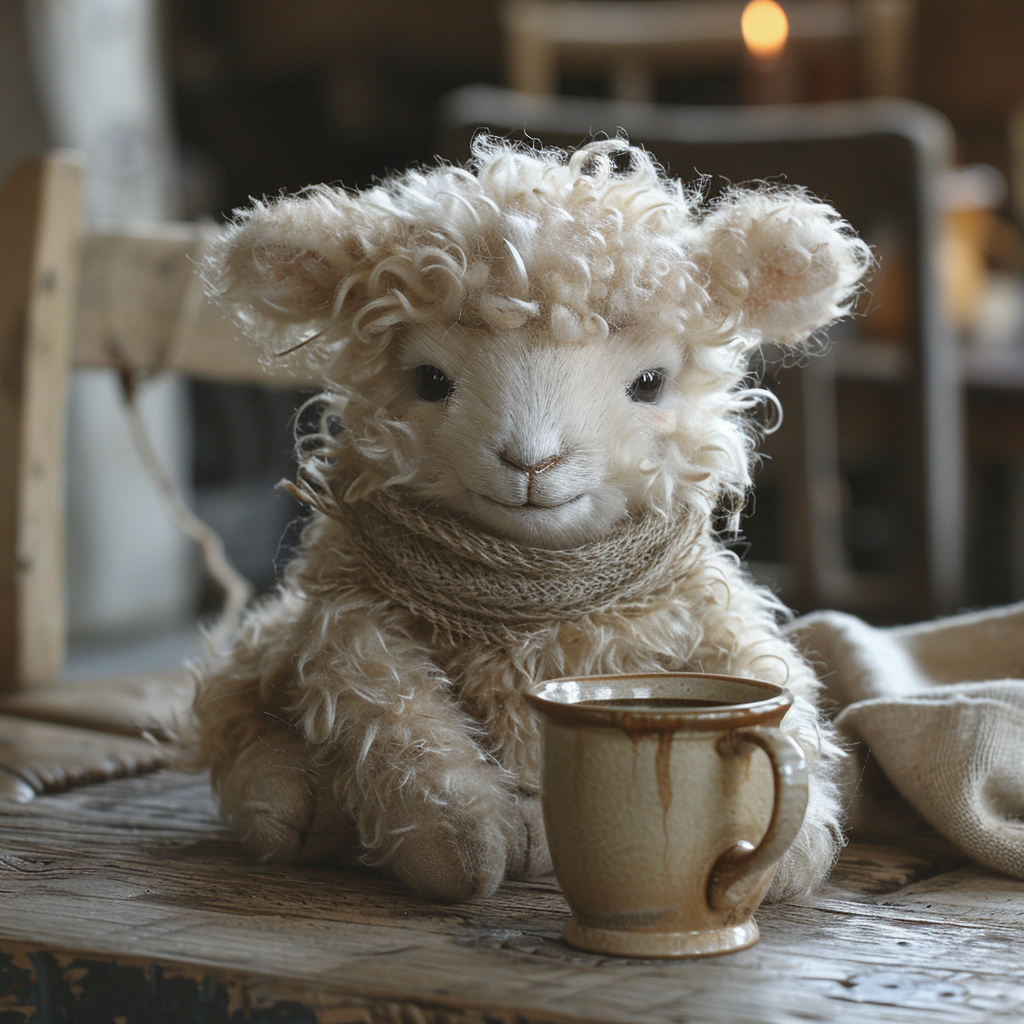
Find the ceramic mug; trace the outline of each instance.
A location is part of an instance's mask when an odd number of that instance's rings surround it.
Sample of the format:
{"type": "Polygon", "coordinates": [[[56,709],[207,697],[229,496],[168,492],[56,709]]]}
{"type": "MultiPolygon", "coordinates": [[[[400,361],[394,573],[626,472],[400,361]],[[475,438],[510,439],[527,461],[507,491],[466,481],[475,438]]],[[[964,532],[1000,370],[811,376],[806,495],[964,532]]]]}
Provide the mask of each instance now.
{"type": "Polygon", "coordinates": [[[801,748],[779,727],[793,699],[785,689],[769,682],[717,675],[667,673],[554,679],[534,685],[526,698],[541,716],[543,754],[542,806],[553,867],[573,914],[563,933],[566,943],[591,952],[641,957],[689,957],[723,953],[753,946],[759,935],[753,915],[772,879],[776,863],[792,843],[802,823],[807,800],[806,772],[801,748]]]}

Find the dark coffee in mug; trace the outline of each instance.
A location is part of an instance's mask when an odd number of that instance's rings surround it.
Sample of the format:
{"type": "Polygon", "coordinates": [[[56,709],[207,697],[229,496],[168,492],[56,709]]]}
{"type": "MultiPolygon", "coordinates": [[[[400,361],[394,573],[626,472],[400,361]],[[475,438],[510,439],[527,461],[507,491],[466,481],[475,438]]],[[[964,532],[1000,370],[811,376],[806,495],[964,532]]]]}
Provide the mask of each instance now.
{"type": "Polygon", "coordinates": [[[667,697],[627,697],[589,700],[578,702],[580,706],[595,707],[624,708],[641,711],[646,710],[668,712],[675,710],[686,711],[697,709],[709,709],[732,706],[732,702],[720,700],[667,697]]]}

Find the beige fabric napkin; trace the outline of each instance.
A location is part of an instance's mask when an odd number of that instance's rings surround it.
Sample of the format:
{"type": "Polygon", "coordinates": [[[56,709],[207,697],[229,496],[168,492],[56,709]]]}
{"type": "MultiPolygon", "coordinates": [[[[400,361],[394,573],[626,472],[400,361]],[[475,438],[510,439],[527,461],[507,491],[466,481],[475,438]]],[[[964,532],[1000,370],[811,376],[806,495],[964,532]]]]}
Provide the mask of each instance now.
{"type": "Polygon", "coordinates": [[[815,666],[825,686],[825,699],[841,708],[835,723],[850,742],[863,744],[902,796],[935,828],[979,864],[1024,879],[1024,603],[1020,604],[908,626],[878,629],[842,612],[818,612],[796,620],[789,628],[790,636],[815,666]]]}

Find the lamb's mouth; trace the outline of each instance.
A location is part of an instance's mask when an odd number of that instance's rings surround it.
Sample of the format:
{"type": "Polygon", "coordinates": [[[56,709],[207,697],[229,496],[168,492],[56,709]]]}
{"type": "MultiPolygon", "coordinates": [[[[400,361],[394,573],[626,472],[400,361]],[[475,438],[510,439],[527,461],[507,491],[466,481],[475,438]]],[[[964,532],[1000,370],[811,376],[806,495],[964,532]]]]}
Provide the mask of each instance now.
{"type": "Polygon", "coordinates": [[[562,502],[551,504],[539,504],[530,500],[522,503],[512,504],[501,502],[477,491],[479,497],[483,498],[488,503],[512,512],[526,511],[553,511],[565,508],[583,499],[585,495],[579,494],[562,502]]]}

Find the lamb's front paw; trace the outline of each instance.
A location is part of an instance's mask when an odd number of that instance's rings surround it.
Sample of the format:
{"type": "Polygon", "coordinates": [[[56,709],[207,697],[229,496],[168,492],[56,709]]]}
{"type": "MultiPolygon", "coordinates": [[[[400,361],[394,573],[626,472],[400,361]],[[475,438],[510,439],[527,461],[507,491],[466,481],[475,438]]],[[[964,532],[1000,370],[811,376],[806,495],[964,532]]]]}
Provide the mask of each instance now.
{"type": "Polygon", "coordinates": [[[539,796],[527,794],[520,789],[515,802],[513,841],[506,875],[511,878],[528,878],[547,873],[553,870],[547,844],[540,800],[539,796]]]}
{"type": "Polygon", "coordinates": [[[354,856],[358,845],[353,826],[341,815],[329,794],[328,782],[311,763],[301,739],[290,731],[282,728],[265,734],[238,757],[219,785],[221,812],[247,850],[264,862],[287,863],[335,862],[354,856]]]}
{"type": "Polygon", "coordinates": [[[527,878],[551,871],[551,866],[538,797],[520,793],[506,801],[500,811],[485,817],[447,809],[410,829],[390,862],[392,870],[403,881],[422,894],[439,900],[456,901],[492,894],[504,878],[527,878]]]}
{"type": "Polygon", "coordinates": [[[410,798],[404,806],[413,811],[404,825],[392,830],[401,836],[401,842],[388,859],[389,867],[402,881],[421,894],[440,900],[457,901],[492,894],[506,877],[526,877],[551,869],[538,798],[524,793],[510,793],[497,774],[477,769],[462,776],[458,785],[452,785],[444,801],[422,797],[414,803],[410,798]]]}
{"type": "Polygon", "coordinates": [[[479,819],[462,812],[443,810],[428,820],[421,820],[403,836],[401,844],[390,860],[390,867],[399,879],[424,896],[445,901],[460,901],[493,893],[505,877],[509,851],[508,831],[503,822],[494,818],[479,819]]]}

